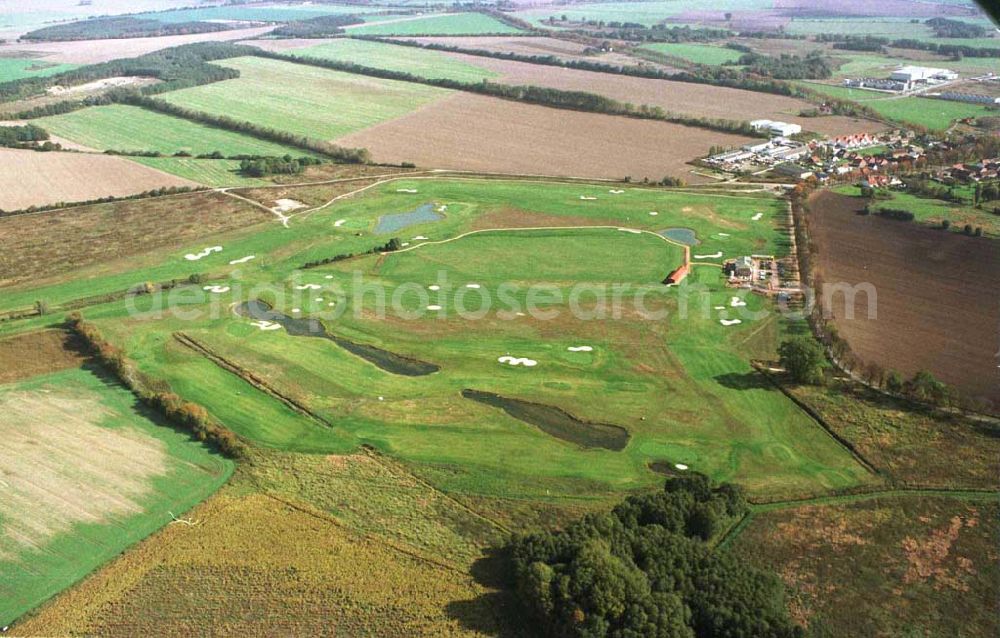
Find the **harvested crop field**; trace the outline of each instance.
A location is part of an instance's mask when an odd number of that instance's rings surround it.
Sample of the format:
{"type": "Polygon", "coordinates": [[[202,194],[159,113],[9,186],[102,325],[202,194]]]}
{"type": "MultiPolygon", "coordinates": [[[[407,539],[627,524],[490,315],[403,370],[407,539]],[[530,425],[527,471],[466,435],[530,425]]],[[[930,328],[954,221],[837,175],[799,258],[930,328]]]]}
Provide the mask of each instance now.
{"type": "MultiPolygon", "coordinates": [[[[503,36],[468,37],[454,36],[452,37],[428,37],[404,38],[427,44],[434,43],[443,45],[533,56],[551,56],[568,60],[582,60],[623,65],[635,65],[636,60],[620,53],[605,53],[598,55],[585,55],[584,51],[588,46],[584,44],[555,38],[536,36],[515,37],[503,36]]],[[[656,67],[667,68],[658,63],[656,67]]]]}
{"type": "Polygon", "coordinates": [[[164,187],[177,186],[196,186],[196,183],[143,166],[119,157],[93,154],[50,152],[39,152],[27,150],[0,149],[0,164],[5,168],[0,173],[0,210],[17,210],[34,206],[48,205],[64,202],[82,201],[110,196],[125,196],[164,187]]]}
{"type": "Polygon", "coordinates": [[[518,85],[523,84],[549,87],[562,90],[592,92],[625,102],[658,106],[668,111],[689,116],[743,120],[763,118],[798,122],[805,129],[832,135],[885,129],[880,123],[841,117],[802,118],[797,115],[804,109],[814,108],[811,104],[799,99],[767,93],[693,83],[651,79],[541,65],[464,54],[448,53],[455,59],[500,73],[499,82],[518,85]]]}
{"type": "MultiPolygon", "coordinates": [[[[121,201],[26,215],[0,217],[0,244],[4,249],[0,256],[0,286],[32,279],[40,279],[88,265],[112,262],[116,259],[183,242],[209,234],[243,227],[273,219],[269,213],[240,200],[216,192],[202,192],[160,198],[121,201]]],[[[84,159],[92,156],[78,155],[84,159]]]]}
{"type": "Polygon", "coordinates": [[[815,258],[819,275],[825,283],[843,282],[849,285],[871,282],[877,293],[877,319],[868,319],[864,294],[856,296],[855,319],[845,320],[845,295],[836,295],[829,306],[839,330],[861,360],[910,374],[924,368],[963,392],[992,402],[994,409],[1000,408],[1000,369],[997,365],[999,310],[995,285],[1000,277],[1000,252],[996,241],[944,232],[911,223],[857,214],[864,201],[824,190],[812,196],[808,220],[810,235],[817,248],[815,258]]]}
{"type": "Polygon", "coordinates": [[[58,330],[47,330],[22,334],[8,338],[0,339],[0,385],[42,374],[79,366],[84,360],[78,349],[74,339],[68,333],[58,330]]]}
{"type": "Polygon", "coordinates": [[[733,146],[746,143],[751,138],[668,123],[562,110],[513,102],[461,92],[406,116],[339,139],[341,145],[368,147],[377,162],[413,162],[422,167],[529,174],[548,174],[619,179],[623,177],[659,179],[667,174],[697,181],[684,163],[706,153],[712,145],[733,146]]]}

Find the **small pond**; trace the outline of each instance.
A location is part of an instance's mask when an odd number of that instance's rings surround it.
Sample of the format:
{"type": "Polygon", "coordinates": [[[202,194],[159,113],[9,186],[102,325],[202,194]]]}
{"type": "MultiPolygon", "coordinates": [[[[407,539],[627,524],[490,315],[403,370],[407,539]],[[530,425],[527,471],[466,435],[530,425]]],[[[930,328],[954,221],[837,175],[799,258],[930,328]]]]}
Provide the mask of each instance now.
{"type": "Polygon", "coordinates": [[[374,232],[377,234],[388,234],[397,232],[408,227],[424,223],[437,221],[444,219],[444,215],[435,211],[434,204],[427,203],[409,212],[389,214],[380,216],[374,232]]]}
{"type": "Polygon", "coordinates": [[[659,234],[671,240],[690,246],[696,245],[700,243],[694,230],[687,228],[680,227],[676,228],[670,228],[659,231],[659,234]]]}

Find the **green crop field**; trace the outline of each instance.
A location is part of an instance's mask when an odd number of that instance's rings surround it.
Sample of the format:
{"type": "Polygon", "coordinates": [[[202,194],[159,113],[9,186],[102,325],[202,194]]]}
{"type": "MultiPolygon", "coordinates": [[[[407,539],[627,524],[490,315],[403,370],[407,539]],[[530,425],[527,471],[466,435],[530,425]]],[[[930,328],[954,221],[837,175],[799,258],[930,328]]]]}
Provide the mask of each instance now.
{"type": "Polygon", "coordinates": [[[0,519],[5,523],[0,535],[0,567],[5,575],[0,585],[0,625],[5,625],[79,579],[171,520],[171,512],[178,516],[216,490],[229,476],[234,466],[178,431],[147,419],[130,392],[110,380],[83,369],[72,369],[0,386],[1,426],[6,447],[0,466],[5,497],[0,502],[0,519]]]}
{"type": "MultiPolygon", "coordinates": [[[[891,191],[888,199],[872,202],[871,209],[876,210],[883,208],[900,209],[912,212],[917,223],[939,228],[944,220],[949,220],[951,232],[962,232],[965,225],[969,225],[974,228],[981,227],[986,236],[1000,237],[1000,216],[991,213],[993,203],[986,204],[987,210],[978,209],[969,204],[956,203],[932,198],[918,197],[907,192],[891,191]]],[[[837,187],[835,191],[843,194],[859,196],[858,187],[846,185],[837,187]]],[[[972,194],[971,189],[966,188],[956,191],[971,202],[972,194]]]]}
{"type": "Polygon", "coordinates": [[[702,44],[680,43],[657,43],[642,46],[643,48],[667,55],[677,57],[700,64],[719,65],[729,62],[735,62],[741,57],[742,52],[720,46],[702,44]]]}
{"type": "Polygon", "coordinates": [[[467,35],[490,34],[508,34],[521,33],[519,29],[482,13],[454,13],[411,18],[407,16],[397,17],[384,15],[385,22],[379,24],[374,16],[369,24],[347,27],[347,32],[352,35],[467,35]]]}
{"type": "Polygon", "coordinates": [[[475,82],[496,77],[497,73],[450,57],[442,52],[361,40],[339,39],[325,44],[289,51],[294,55],[300,55],[349,62],[379,68],[411,73],[422,77],[435,79],[442,78],[465,82],[475,82]]]}
{"type": "MultiPolygon", "coordinates": [[[[638,23],[650,26],[667,20],[671,17],[687,11],[705,10],[705,5],[697,0],[654,1],[636,3],[626,2],[599,2],[582,6],[556,6],[521,10],[516,13],[517,17],[537,24],[553,15],[559,18],[564,15],[571,20],[624,21],[638,23]]],[[[713,11],[745,11],[770,8],[772,3],[765,0],[721,0],[711,5],[713,11]]]]}
{"type": "Polygon", "coordinates": [[[319,6],[294,5],[263,7],[220,6],[182,9],[143,14],[136,17],[154,19],[164,22],[212,21],[242,21],[283,22],[308,19],[327,15],[360,14],[383,10],[382,8],[356,5],[325,5],[319,6]]]}
{"type": "Polygon", "coordinates": [[[282,130],[316,139],[333,139],[406,114],[423,105],[450,94],[447,90],[423,85],[361,76],[298,64],[252,57],[221,61],[217,63],[240,71],[240,78],[167,93],[161,96],[171,103],[282,130]]]}
{"type": "Polygon", "coordinates": [[[0,58],[0,83],[28,77],[52,75],[73,69],[79,65],[71,64],[58,64],[30,58],[0,58]]]}
{"type": "Polygon", "coordinates": [[[36,123],[52,133],[89,147],[102,150],[156,151],[167,154],[183,151],[193,154],[203,154],[219,151],[225,155],[251,154],[260,155],[305,155],[305,151],[289,147],[136,107],[123,105],[93,106],[64,114],[36,119],[36,123]]]}
{"type": "MultiPolygon", "coordinates": [[[[132,157],[131,160],[162,171],[212,187],[220,187],[239,186],[244,187],[265,185],[271,183],[266,180],[242,175],[239,171],[240,160],[222,160],[175,157],[132,157]]],[[[292,155],[298,157],[304,153],[296,150],[292,155]]]]}

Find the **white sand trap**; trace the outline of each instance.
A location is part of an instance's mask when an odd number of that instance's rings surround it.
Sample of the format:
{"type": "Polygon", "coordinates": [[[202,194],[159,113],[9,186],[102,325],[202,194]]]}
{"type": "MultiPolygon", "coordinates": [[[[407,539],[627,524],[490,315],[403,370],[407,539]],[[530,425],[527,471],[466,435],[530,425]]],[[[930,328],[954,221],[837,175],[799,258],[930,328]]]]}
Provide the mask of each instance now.
{"type": "Polygon", "coordinates": [[[329,280],[334,278],[334,276],[332,275],[326,275],[325,278],[329,280]]]}
{"type": "Polygon", "coordinates": [[[641,234],[641,230],[625,228],[618,228],[617,230],[630,233],[637,234],[641,234]]]}
{"type": "Polygon", "coordinates": [[[693,210],[692,207],[688,206],[682,208],[682,212],[690,212],[693,210]]]}
{"type": "Polygon", "coordinates": [[[413,194],[418,193],[418,189],[407,189],[403,188],[401,189],[397,189],[396,192],[401,193],[406,193],[413,194]]]}
{"type": "Polygon", "coordinates": [[[218,294],[223,293],[230,291],[230,287],[222,285],[209,285],[203,287],[203,290],[214,293],[218,294]]]}
{"type": "Polygon", "coordinates": [[[758,221],[762,218],[763,214],[762,212],[758,212],[750,219],[753,221],[758,221]]]}
{"type": "Polygon", "coordinates": [[[529,358],[506,356],[502,356],[498,358],[498,362],[508,364],[512,366],[517,366],[521,365],[527,367],[532,367],[537,365],[537,361],[529,358]]]}
{"type": "Polygon", "coordinates": [[[254,259],[255,259],[255,255],[250,255],[239,259],[231,260],[228,265],[236,265],[246,263],[254,259]]]}
{"type": "Polygon", "coordinates": [[[403,242],[401,245],[401,247],[406,247],[410,245],[410,243],[408,242],[403,242]]]}
{"type": "Polygon", "coordinates": [[[516,312],[515,315],[521,317],[526,316],[525,313],[521,312],[516,312]]]}
{"type": "Polygon", "coordinates": [[[714,309],[717,310],[723,310],[727,307],[723,306],[714,306],[714,309]]]}
{"type": "Polygon", "coordinates": [[[719,321],[721,325],[725,326],[729,326],[736,325],[743,322],[739,319],[728,320],[724,319],[720,319],[719,321]]]}
{"type": "Polygon", "coordinates": [[[676,469],[681,471],[688,470],[688,466],[684,464],[680,463],[678,463],[674,465],[676,469]]]}
{"type": "Polygon", "coordinates": [[[334,227],[341,227],[348,220],[344,219],[340,219],[334,222],[334,227]]]}
{"type": "Polygon", "coordinates": [[[720,237],[730,237],[730,235],[731,234],[719,232],[718,235],[720,237]]]}
{"type": "Polygon", "coordinates": [[[730,305],[732,307],[742,307],[747,305],[746,302],[735,296],[731,298],[730,305]]]}
{"type": "Polygon", "coordinates": [[[419,235],[420,236],[413,237],[412,240],[415,241],[425,240],[429,239],[425,236],[419,235]]]}
{"type": "Polygon", "coordinates": [[[465,285],[466,288],[474,289],[478,289],[481,288],[481,285],[473,283],[470,283],[465,285]]]}
{"type": "Polygon", "coordinates": [[[380,401],[384,401],[384,396],[378,396],[378,400],[380,401]]]}
{"type": "Polygon", "coordinates": [[[578,198],[581,200],[588,201],[597,200],[597,197],[587,196],[582,195],[578,198]]]}
{"type": "Polygon", "coordinates": [[[571,346],[567,348],[568,351],[573,352],[592,352],[594,347],[585,345],[583,346],[571,346]]]}
{"type": "Polygon", "coordinates": [[[196,261],[208,256],[209,255],[216,252],[220,252],[224,249],[220,246],[216,246],[212,247],[208,247],[197,253],[191,254],[187,254],[183,257],[189,261],[196,261]]]}
{"type": "Polygon", "coordinates": [[[443,213],[444,212],[447,210],[447,205],[441,205],[437,208],[437,212],[443,213]]]}
{"type": "Polygon", "coordinates": [[[336,302],[330,302],[326,305],[328,305],[328,307],[334,307],[336,304],[336,302]]]}
{"type": "Polygon", "coordinates": [[[314,301],[319,302],[323,302],[325,298],[319,297],[314,299],[316,300],[314,301]]]}
{"type": "Polygon", "coordinates": [[[309,283],[311,284],[306,284],[295,286],[295,289],[300,290],[317,290],[321,289],[321,286],[317,284],[313,284],[309,283]]]}
{"type": "Polygon", "coordinates": [[[281,328],[281,325],[277,323],[263,320],[259,320],[252,323],[252,325],[258,328],[263,331],[271,331],[276,330],[281,328]]]}
{"type": "Polygon", "coordinates": [[[282,212],[282,213],[305,207],[305,204],[299,201],[291,199],[279,199],[274,201],[276,205],[271,209],[277,212],[282,212]]]}
{"type": "Polygon", "coordinates": [[[429,284],[428,289],[432,291],[436,291],[440,290],[440,286],[438,285],[430,285],[429,284]]]}
{"type": "Polygon", "coordinates": [[[658,211],[650,211],[648,214],[651,216],[658,216],[658,211]]]}
{"type": "Polygon", "coordinates": [[[712,254],[702,255],[694,255],[693,258],[698,259],[721,258],[723,254],[721,251],[712,254]]]}
{"type": "Polygon", "coordinates": [[[295,314],[301,313],[301,309],[297,308],[293,308],[291,311],[293,313],[297,313],[295,314]]]}
{"type": "Polygon", "coordinates": [[[608,192],[612,194],[620,194],[624,193],[624,190],[618,189],[612,189],[608,191],[608,192]]]}
{"type": "Polygon", "coordinates": [[[433,304],[427,306],[427,310],[433,311],[437,311],[441,310],[441,306],[439,305],[433,305],[433,304]]]}

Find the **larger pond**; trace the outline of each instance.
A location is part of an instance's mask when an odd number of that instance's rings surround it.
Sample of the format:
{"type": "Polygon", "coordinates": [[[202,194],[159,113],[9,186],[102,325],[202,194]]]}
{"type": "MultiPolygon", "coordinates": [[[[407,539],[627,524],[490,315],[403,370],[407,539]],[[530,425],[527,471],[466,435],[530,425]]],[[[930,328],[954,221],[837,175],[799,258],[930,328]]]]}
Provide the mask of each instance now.
{"type": "Polygon", "coordinates": [[[274,310],[266,303],[259,300],[251,300],[237,306],[236,310],[238,314],[260,321],[268,321],[278,323],[292,336],[323,338],[333,341],[336,345],[390,373],[405,376],[424,376],[438,371],[440,367],[434,364],[407,357],[370,345],[356,343],[328,332],[319,320],[304,318],[294,318],[274,310]]]}
{"type": "Polygon", "coordinates": [[[697,238],[695,231],[689,228],[677,227],[679,228],[670,228],[659,231],[659,234],[673,241],[691,246],[701,243],[697,238]]]}
{"type": "Polygon", "coordinates": [[[588,448],[601,448],[617,451],[624,449],[629,441],[630,435],[626,429],[616,425],[583,421],[557,407],[505,397],[492,393],[468,389],[462,391],[462,397],[501,409],[512,417],[536,427],[553,437],[588,448]]]}
{"type": "Polygon", "coordinates": [[[393,233],[411,226],[431,222],[438,221],[445,218],[442,214],[436,212],[433,204],[428,203],[408,212],[383,215],[379,217],[374,233],[379,234],[386,234],[393,233]]]}

